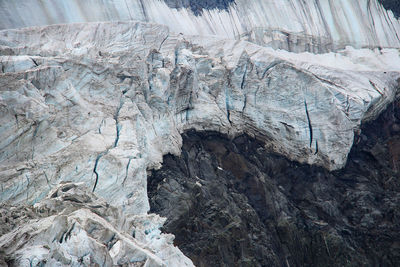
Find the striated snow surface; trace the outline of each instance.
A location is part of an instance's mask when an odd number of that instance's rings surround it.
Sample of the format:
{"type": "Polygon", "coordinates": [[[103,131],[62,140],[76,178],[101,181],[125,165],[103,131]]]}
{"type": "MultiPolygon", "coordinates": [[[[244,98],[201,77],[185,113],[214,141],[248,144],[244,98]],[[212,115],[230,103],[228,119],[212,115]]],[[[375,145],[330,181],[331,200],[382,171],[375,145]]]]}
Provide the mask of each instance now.
{"type": "Polygon", "coordinates": [[[138,22],[101,22],[50,26],[0,31],[0,202],[15,205],[35,204],[39,211],[45,205],[49,216],[18,223],[18,228],[0,238],[0,249],[19,266],[38,265],[45,260],[54,265],[56,261],[64,266],[77,265],[84,261],[107,266],[136,261],[146,262],[146,266],[183,266],[192,264],[172,243],[172,236],[162,236],[158,229],[164,220],[148,213],[149,207],[147,195],[147,171],[161,166],[162,156],[168,153],[179,155],[182,142],[181,133],[189,129],[217,131],[232,137],[244,133],[263,141],[268,149],[298,162],[320,165],[332,171],[343,167],[361,123],[375,118],[395,97],[400,77],[400,58],[398,49],[355,50],[349,47],[336,53],[319,54],[301,53],[297,54],[256,45],[252,43],[217,37],[189,36],[170,32],[167,26],[138,22]],[[91,198],[84,204],[71,204],[76,197],[69,197],[70,187],[77,188],[76,183],[82,183],[82,194],[91,198]],[[103,210],[95,213],[98,205],[112,210],[112,215],[103,210]],[[136,223],[122,225],[130,217],[136,223]],[[141,229],[136,236],[131,234],[134,228],[141,229]],[[61,208],[60,203],[74,207],[61,208]]]}
{"type": "Polygon", "coordinates": [[[258,44],[297,52],[308,51],[319,53],[341,49],[348,45],[358,48],[395,47],[400,47],[400,22],[394,16],[392,12],[385,10],[377,0],[266,0],[236,0],[225,10],[214,9],[204,10],[200,14],[194,14],[190,8],[171,8],[162,0],[93,0],[89,1],[71,0],[0,0],[0,29],[65,23],[102,21],[129,20],[137,20],[160,23],[166,25],[174,32],[193,35],[215,35],[226,38],[240,38],[254,42],[258,44]]]}

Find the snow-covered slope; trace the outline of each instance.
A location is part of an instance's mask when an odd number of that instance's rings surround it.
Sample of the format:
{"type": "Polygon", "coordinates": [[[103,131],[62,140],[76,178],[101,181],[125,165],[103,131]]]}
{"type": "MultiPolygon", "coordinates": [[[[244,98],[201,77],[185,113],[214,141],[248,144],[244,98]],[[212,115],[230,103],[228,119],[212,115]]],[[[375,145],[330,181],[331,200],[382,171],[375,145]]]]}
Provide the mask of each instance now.
{"type": "Polygon", "coordinates": [[[5,0],[0,0],[0,29],[63,23],[98,21],[125,20],[137,20],[154,22],[166,25],[174,32],[186,34],[201,35],[215,35],[228,38],[241,38],[255,42],[259,44],[295,51],[310,51],[317,53],[335,50],[350,45],[357,48],[370,47],[400,47],[400,22],[396,19],[391,11],[387,11],[375,0],[312,0],[308,1],[298,0],[237,0],[225,10],[211,9],[195,15],[190,8],[171,8],[162,0],[92,0],[88,1],[72,0],[17,0],[13,1],[5,0]]]}

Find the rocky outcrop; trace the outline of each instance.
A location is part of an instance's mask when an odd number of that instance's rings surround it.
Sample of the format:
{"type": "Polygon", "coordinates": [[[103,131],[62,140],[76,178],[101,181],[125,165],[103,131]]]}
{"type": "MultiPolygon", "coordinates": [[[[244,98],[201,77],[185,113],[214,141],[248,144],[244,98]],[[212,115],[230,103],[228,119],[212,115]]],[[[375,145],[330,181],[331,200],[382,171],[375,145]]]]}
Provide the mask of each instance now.
{"type": "Polygon", "coordinates": [[[198,266],[398,266],[400,262],[400,250],[398,244],[400,229],[400,138],[399,134],[400,114],[400,103],[396,102],[375,122],[364,125],[361,134],[355,138],[356,144],[351,151],[347,165],[342,171],[329,172],[321,168],[298,164],[266,150],[262,142],[246,136],[230,139],[217,133],[188,131],[184,136],[181,156],[165,156],[163,167],[148,177],[151,211],[168,218],[163,230],[176,235],[175,244],[198,266]]]}
{"type": "Polygon", "coordinates": [[[357,48],[400,48],[400,23],[391,10],[387,11],[377,0],[343,0],[339,1],[327,0],[273,0],[237,0],[233,2],[225,0],[145,0],[94,0],[90,1],[70,0],[27,0],[11,1],[1,0],[0,5],[0,29],[40,26],[52,24],[101,21],[136,20],[159,23],[167,26],[174,32],[189,35],[218,36],[224,38],[247,40],[265,46],[297,52],[308,51],[314,53],[323,53],[340,49],[350,46],[357,48]]]}
{"type": "Polygon", "coordinates": [[[215,9],[222,10],[228,10],[228,7],[232,4],[234,4],[234,0],[181,0],[164,0],[165,2],[169,7],[178,9],[185,8],[190,8],[191,11],[197,16],[202,14],[204,9],[205,10],[211,10],[215,9]]]}
{"type": "Polygon", "coordinates": [[[400,16],[400,1],[396,0],[379,0],[379,1],[385,8],[390,10],[394,13],[397,18],[400,16]]]}

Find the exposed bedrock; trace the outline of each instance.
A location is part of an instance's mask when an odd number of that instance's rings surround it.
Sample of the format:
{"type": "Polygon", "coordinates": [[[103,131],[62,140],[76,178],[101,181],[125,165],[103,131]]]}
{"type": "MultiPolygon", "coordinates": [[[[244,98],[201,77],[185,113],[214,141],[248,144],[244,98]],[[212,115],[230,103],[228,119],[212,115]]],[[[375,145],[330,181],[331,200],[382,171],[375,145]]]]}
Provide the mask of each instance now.
{"type": "Polygon", "coordinates": [[[392,11],[398,19],[400,16],[400,1],[398,0],[379,0],[380,3],[387,9],[392,11]]]}
{"type": "Polygon", "coordinates": [[[205,10],[211,10],[215,9],[222,10],[227,10],[230,5],[233,4],[235,0],[164,0],[164,1],[169,7],[174,8],[180,9],[181,8],[188,8],[196,15],[201,15],[204,9],[205,10]]]}
{"type": "Polygon", "coordinates": [[[361,134],[357,136],[346,167],[339,171],[329,172],[321,168],[298,164],[265,150],[262,143],[245,135],[232,139],[217,133],[188,131],[184,135],[181,157],[166,155],[162,169],[152,172],[148,179],[148,187],[151,211],[168,218],[163,230],[175,234],[175,242],[185,255],[189,256],[196,266],[398,266],[400,262],[400,134],[400,104],[396,101],[376,121],[363,125],[361,134]]]}

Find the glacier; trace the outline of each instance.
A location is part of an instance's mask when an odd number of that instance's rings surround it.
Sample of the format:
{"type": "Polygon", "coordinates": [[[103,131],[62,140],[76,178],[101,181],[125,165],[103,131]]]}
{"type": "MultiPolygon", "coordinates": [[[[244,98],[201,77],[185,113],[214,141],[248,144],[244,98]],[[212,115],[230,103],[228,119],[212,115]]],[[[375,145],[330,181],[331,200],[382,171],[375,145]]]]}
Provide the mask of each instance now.
{"type": "Polygon", "coordinates": [[[34,0],[22,0],[14,1],[0,0],[0,29],[17,28],[23,27],[65,23],[126,20],[135,20],[159,23],[167,26],[174,32],[189,35],[216,35],[224,38],[249,40],[258,44],[298,52],[309,51],[315,53],[335,51],[349,45],[357,48],[400,47],[400,22],[395,17],[392,11],[385,9],[378,1],[362,0],[315,0],[311,1],[293,0],[268,1],[264,0],[236,0],[225,9],[205,9],[200,15],[194,13],[188,8],[172,8],[174,1],[152,0],[97,0],[85,1],[73,0],[69,1],[61,0],[48,1],[34,0]]]}
{"type": "Polygon", "coordinates": [[[3,256],[18,266],[48,264],[74,265],[95,264],[107,266],[137,262],[146,266],[192,266],[192,262],[173,243],[173,236],[159,231],[165,220],[151,213],[147,191],[147,178],[150,172],[161,168],[166,154],[180,156],[183,134],[193,129],[199,132],[218,132],[232,138],[245,134],[261,142],[266,150],[296,162],[320,167],[330,171],[340,170],[345,166],[354,141],[360,139],[362,125],[376,119],[397,97],[400,84],[400,21],[376,1],[236,1],[225,9],[216,8],[196,14],[188,8],[173,8],[159,0],[139,1],[42,1],[30,0],[8,1],[1,0],[0,5],[0,108],[0,201],[11,213],[21,208],[23,216],[15,222],[18,228],[2,230],[0,240],[0,265],[3,256]],[[79,241],[86,245],[77,249],[79,241]]]}

